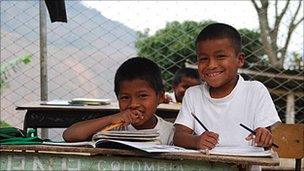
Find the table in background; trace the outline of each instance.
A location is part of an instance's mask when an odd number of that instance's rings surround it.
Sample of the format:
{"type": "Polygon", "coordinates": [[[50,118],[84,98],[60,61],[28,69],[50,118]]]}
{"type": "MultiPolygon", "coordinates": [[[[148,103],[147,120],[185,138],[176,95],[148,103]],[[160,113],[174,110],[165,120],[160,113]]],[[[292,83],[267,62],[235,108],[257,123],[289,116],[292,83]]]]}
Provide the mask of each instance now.
{"type": "MultiPolygon", "coordinates": [[[[109,105],[105,105],[93,106],[89,105],[83,106],[63,106],[45,105],[41,105],[39,101],[17,106],[16,110],[26,110],[24,121],[23,129],[26,130],[29,128],[66,128],[70,126],[74,123],[85,120],[97,118],[113,114],[119,112],[119,108],[117,103],[112,103],[109,105]]],[[[160,104],[156,110],[157,115],[167,120],[174,121],[178,113],[180,108],[180,104],[160,104]]]]}
{"type": "Polygon", "coordinates": [[[279,165],[279,160],[277,154],[274,152],[272,157],[250,157],[230,156],[208,155],[200,153],[154,153],[150,154],[139,151],[101,148],[67,147],[39,145],[1,145],[0,148],[1,155],[0,160],[1,163],[0,170],[168,170],[172,171],[187,170],[223,170],[227,171],[248,170],[249,166],[253,165],[270,166],[275,166],[279,165]]]}

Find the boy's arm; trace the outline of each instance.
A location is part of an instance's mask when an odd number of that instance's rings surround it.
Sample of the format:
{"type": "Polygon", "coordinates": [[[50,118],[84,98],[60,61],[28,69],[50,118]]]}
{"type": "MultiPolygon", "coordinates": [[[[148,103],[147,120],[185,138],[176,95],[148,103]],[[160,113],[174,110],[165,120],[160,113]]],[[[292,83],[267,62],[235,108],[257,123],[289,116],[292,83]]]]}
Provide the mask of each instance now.
{"type": "Polygon", "coordinates": [[[197,136],[194,136],[193,134],[193,130],[185,126],[179,124],[175,124],[175,131],[174,135],[173,140],[174,145],[179,146],[186,148],[197,149],[196,143],[197,141],[197,136]]]}
{"type": "Polygon", "coordinates": [[[111,115],[100,118],[84,121],[79,122],[74,124],[68,128],[64,131],[63,136],[64,140],[68,142],[82,141],[89,140],[91,139],[92,135],[100,131],[105,127],[111,124],[119,123],[123,122],[125,126],[126,125],[133,123],[139,122],[143,118],[142,113],[136,110],[126,110],[113,115],[111,115]]]}
{"type": "Polygon", "coordinates": [[[63,137],[65,141],[70,142],[81,141],[90,140],[93,134],[97,133],[99,131],[104,127],[111,124],[112,122],[112,116],[105,116],[105,117],[89,120],[79,122],[74,124],[68,128],[63,132],[63,137]]]}
{"type": "Polygon", "coordinates": [[[197,149],[211,149],[215,147],[215,146],[218,142],[218,134],[214,133],[215,132],[206,131],[200,135],[195,135],[193,134],[193,130],[187,127],[180,124],[176,124],[175,127],[175,132],[173,140],[174,144],[174,145],[179,146],[186,148],[197,149]]]}

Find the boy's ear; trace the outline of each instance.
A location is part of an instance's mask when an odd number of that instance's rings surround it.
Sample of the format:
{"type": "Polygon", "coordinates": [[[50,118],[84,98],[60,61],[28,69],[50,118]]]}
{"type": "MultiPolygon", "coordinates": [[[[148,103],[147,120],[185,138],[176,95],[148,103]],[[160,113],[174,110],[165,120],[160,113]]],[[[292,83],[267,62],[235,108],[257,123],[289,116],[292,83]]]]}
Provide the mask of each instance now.
{"type": "Polygon", "coordinates": [[[243,52],[239,52],[241,53],[238,53],[237,57],[238,63],[238,67],[240,68],[244,65],[245,59],[245,54],[243,52]]]}

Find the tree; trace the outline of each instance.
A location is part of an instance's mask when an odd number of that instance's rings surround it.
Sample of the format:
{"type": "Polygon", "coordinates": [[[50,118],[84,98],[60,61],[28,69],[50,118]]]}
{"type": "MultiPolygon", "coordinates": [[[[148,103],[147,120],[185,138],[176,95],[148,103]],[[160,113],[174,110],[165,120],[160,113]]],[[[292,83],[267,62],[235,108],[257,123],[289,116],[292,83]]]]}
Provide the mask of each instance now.
{"type": "Polygon", "coordinates": [[[287,33],[286,36],[285,41],[282,48],[278,46],[278,35],[280,26],[286,23],[282,23],[283,17],[289,15],[287,11],[290,6],[290,0],[283,1],[275,0],[274,5],[274,17],[270,17],[269,9],[271,8],[269,0],[260,0],[258,5],[258,0],[251,0],[257,12],[259,20],[259,25],[261,33],[261,38],[263,46],[268,57],[270,63],[275,67],[283,68],[284,61],[287,55],[287,51],[290,41],[292,35],[297,26],[304,20],[303,14],[299,13],[302,4],[302,0],[299,0],[296,10],[292,11],[290,15],[291,15],[291,19],[289,20],[287,33]],[[279,6],[279,2],[285,2],[284,6],[280,11],[279,6]],[[270,26],[269,18],[274,18],[274,22],[273,26],[270,26]]]}
{"type": "MultiPolygon", "coordinates": [[[[204,22],[186,21],[181,23],[176,21],[172,21],[174,22],[167,23],[166,27],[157,31],[154,35],[149,36],[148,33],[149,30],[145,30],[144,33],[138,32],[138,38],[135,44],[139,56],[146,57],[156,62],[161,67],[162,71],[162,75],[165,81],[166,81],[165,86],[167,90],[171,89],[171,84],[173,76],[176,70],[180,68],[184,67],[186,61],[190,63],[196,63],[195,42],[196,37],[202,29],[204,27],[209,24],[213,23],[213,21],[202,21],[204,22]]],[[[250,66],[251,63],[267,64],[267,60],[263,59],[262,57],[265,53],[261,47],[260,34],[259,32],[246,29],[239,29],[242,36],[243,45],[243,50],[246,54],[247,57],[246,62],[246,66],[250,66]]]]}
{"type": "Polygon", "coordinates": [[[162,75],[166,83],[166,89],[171,89],[171,80],[176,70],[183,67],[186,60],[190,60],[193,64],[196,60],[195,50],[195,46],[194,41],[200,30],[205,26],[213,22],[211,21],[200,22],[190,21],[186,21],[182,23],[176,21],[172,21],[174,22],[167,23],[166,27],[157,31],[154,35],[148,37],[148,29],[143,33],[138,32],[138,38],[136,41],[135,45],[138,51],[139,56],[147,57],[157,63],[161,67],[162,71],[162,75]]]}
{"type": "Polygon", "coordinates": [[[244,28],[237,31],[239,31],[240,32],[242,40],[242,52],[244,52],[246,56],[244,67],[246,68],[250,68],[252,66],[266,66],[268,65],[268,61],[267,58],[263,57],[265,56],[265,52],[262,47],[262,44],[260,38],[260,33],[256,31],[244,28]]]}

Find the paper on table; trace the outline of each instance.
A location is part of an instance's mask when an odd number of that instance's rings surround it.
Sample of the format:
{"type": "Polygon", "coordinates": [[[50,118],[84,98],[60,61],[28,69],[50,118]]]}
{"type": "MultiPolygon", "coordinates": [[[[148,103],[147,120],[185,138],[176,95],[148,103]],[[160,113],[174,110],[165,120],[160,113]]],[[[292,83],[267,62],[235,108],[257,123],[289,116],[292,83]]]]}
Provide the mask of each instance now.
{"type": "Polygon", "coordinates": [[[166,152],[173,153],[171,152],[188,153],[200,153],[200,151],[195,150],[187,149],[180,147],[168,145],[164,145],[156,144],[152,142],[133,142],[127,141],[113,140],[109,140],[101,139],[95,142],[93,141],[77,142],[68,143],[62,142],[43,142],[43,145],[64,146],[73,146],[71,147],[80,146],[89,146],[95,148],[95,147],[106,148],[111,148],[111,147],[115,148],[122,145],[125,147],[121,149],[129,149],[133,148],[150,153],[162,153],[166,152]]]}
{"type": "Polygon", "coordinates": [[[169,145],[163,145],[150,143],[134,142],[127,141],[113,140],[106,141],[102,140],[100,140],[96,142],[96,146],[99,147],[103,147],[103,144],[106,143],[114,143],[127,145],[127,146],[135,148],[149,153],[161,153],[168,152],[173,153],[171,152],[188,153],[199,153],[199,151],[195,150],[187,149],[180,147],[169,145]]]}
{"type": "Polygon", "coordinates": [[[267,156],[271,156],[271,154],[272,154],[270,150],[265,151],[262,147],[246,146],[216,146],[214,149],[210,150],[209,149],[209,154],[223,155],[238,156],[252,156],[260,157],[267,156]]]}

